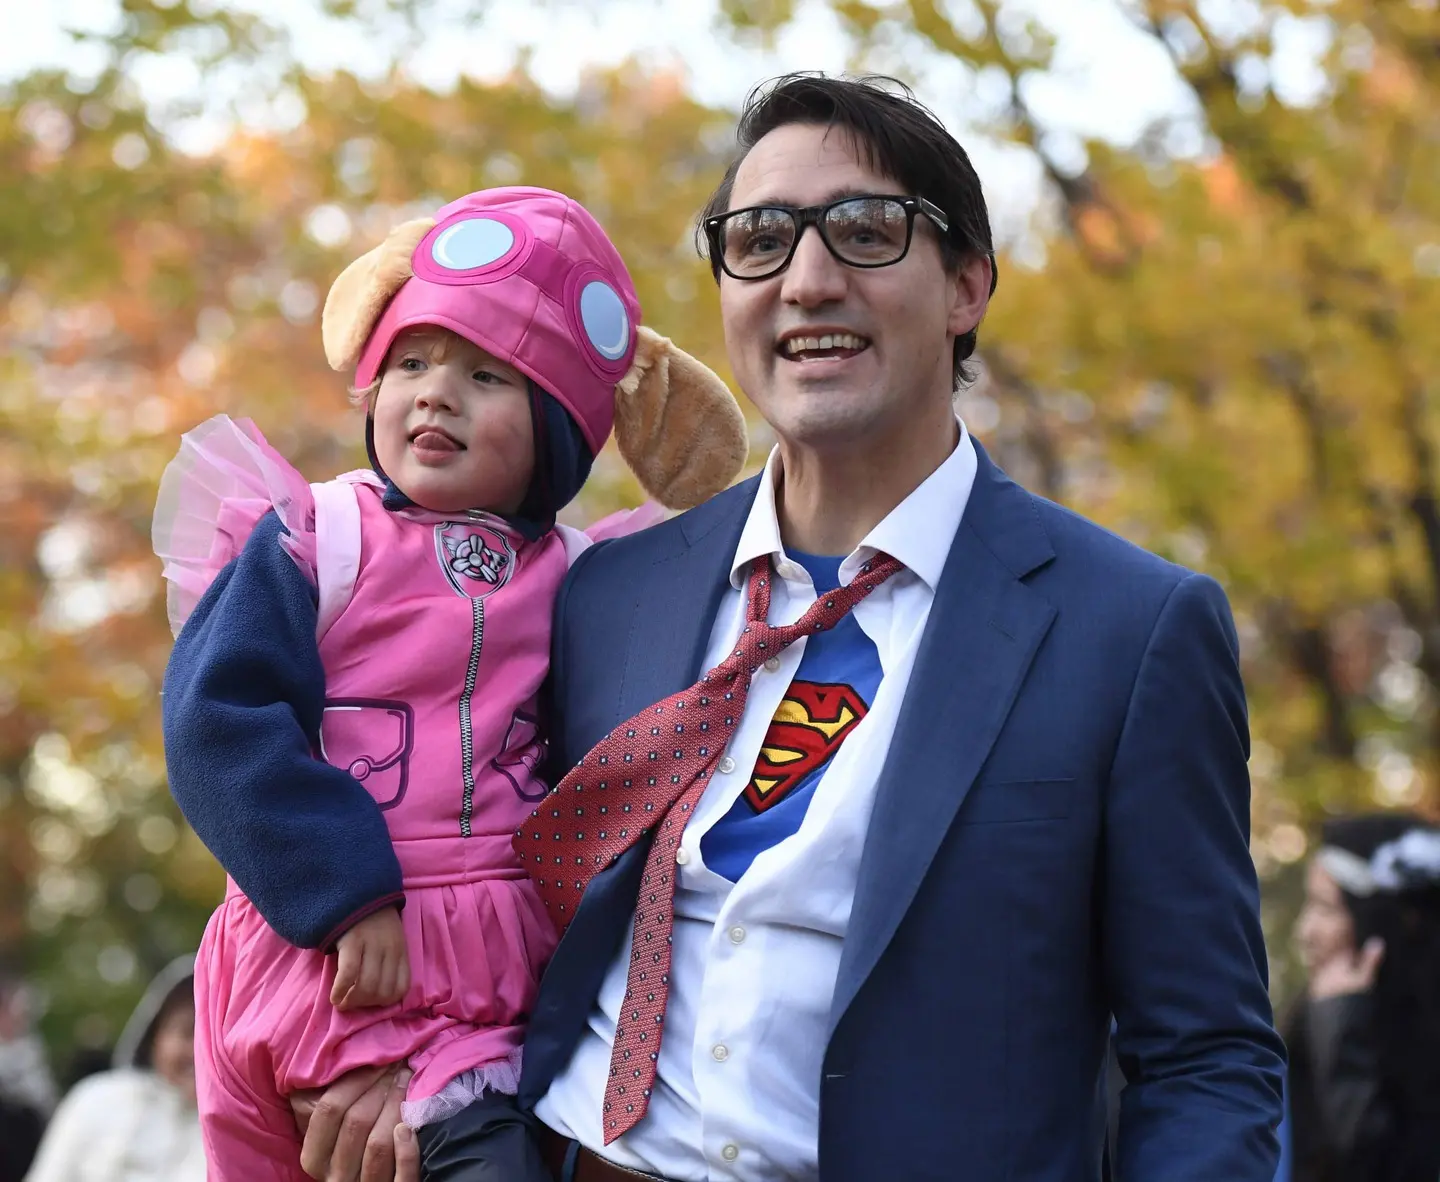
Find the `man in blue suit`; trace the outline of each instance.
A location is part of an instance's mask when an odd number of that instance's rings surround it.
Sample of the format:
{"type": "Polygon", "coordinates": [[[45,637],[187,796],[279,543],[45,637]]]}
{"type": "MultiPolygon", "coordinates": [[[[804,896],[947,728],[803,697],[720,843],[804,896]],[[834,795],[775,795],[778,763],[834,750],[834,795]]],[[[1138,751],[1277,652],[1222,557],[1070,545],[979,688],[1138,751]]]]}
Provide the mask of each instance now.
{"type": "MultiPolygon", "coordinates": [[[[756,93],[741,120],[739,155],[704,216],[734,377],[775,432],[764,474],[657,528],[591,548],[574,565],[557,610],[552,677],[556,779],[631,715],[682,692],[741,643],[758,578],[769,585],[768,624],[788,624],[887,554],[902,567],[831,627],[766,658],[676,847],[671,959],[658,1054],[643,1070],[644,1104],[618,1129],[607,1115],[618,1026],[629,1020],[633,926],[649,845],[641,840],[591,881],[543,981],[525,1050],[521,1091],[556,1179],[772,1179],[1081,1182],[1102,1177],[1109,1031],[1125,1076],[1115,1162],[1125,1182],[1270,1182],[1276,1172],[1283,1050],[1272,1025],[1248,831],[1247,722],[1231,613],[1216,583],[1159,559],[1011,483],[956,418],[952,400],[995,283],[991,233],[980,184],[962,147],[910,96],[876,83],[796,75],[756,93]]],[[[355,1161],[385,1086],[362,1080],[312,1120],[307,1160],[355,1161]]],[[[397,1135],[400,1177],[416,1177],[414,1140],[397,1135]]],[[[375,1125],[387,1142],[393,1103],[375,1125]]]]}

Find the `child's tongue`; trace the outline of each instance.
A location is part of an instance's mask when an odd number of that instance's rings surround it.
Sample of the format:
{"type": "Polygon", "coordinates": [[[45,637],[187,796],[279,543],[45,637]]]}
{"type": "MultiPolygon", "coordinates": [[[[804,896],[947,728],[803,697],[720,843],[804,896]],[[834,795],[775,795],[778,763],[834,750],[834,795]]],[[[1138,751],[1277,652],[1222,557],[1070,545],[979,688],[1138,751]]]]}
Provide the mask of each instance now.
{"type": "Polygon", "coordinates": [[[411,443],[415,448],[425,451],[459,451],[459,445],[449,437],[437,431],[424,431],[417,435],[411,443]]]}

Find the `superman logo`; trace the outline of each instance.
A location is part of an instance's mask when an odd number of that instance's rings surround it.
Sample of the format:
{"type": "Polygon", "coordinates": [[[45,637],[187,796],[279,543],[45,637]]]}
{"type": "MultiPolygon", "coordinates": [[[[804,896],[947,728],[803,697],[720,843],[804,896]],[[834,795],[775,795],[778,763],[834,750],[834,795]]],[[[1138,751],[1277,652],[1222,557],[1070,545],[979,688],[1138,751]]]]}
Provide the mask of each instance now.
{"type": "Polygon", "coordinates": [[[778,803],[805,778],[827,762],[869,709],[857,692],[848,685],[795,681],[774,715],[752,777],[745,791],[745,799],[758,814],[778,803]]]}

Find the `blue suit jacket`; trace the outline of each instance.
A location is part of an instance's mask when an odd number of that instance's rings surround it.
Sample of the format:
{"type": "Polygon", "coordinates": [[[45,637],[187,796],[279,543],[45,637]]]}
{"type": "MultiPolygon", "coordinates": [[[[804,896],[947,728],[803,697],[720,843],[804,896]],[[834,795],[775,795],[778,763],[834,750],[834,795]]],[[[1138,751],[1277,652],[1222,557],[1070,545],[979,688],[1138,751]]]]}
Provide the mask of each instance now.
{"type": "MultiPolygon", "coordinates": [[[[978,476],[939,587],[878,789],[836,988],[820,1080],[819,1171],[824,1182],[933,1179],[937,1182],[1082,1182],[1100,1177],[1110,1014],[1125,1074],[1117,1163],[1123,1182],[1272,1182],[1276,1168],[1284,1050],[1272,1026],[1255,875],[1249,853],[1248,731],[1233,622],[1219,586],[1153,556],[1015,485],[980,451],[978,476]]],[[[552,678],[555,768],[565,771],[622,719],[695,681],[757,482],[752,480],[659,527],[592,548],[574,566],[557,606],[552,678]]],[[[631,916],[645,849],[636,847],[592,883],[545,976],[528,1036],[521,1099],[532,1106],[570,1059],[631,916]]]]}

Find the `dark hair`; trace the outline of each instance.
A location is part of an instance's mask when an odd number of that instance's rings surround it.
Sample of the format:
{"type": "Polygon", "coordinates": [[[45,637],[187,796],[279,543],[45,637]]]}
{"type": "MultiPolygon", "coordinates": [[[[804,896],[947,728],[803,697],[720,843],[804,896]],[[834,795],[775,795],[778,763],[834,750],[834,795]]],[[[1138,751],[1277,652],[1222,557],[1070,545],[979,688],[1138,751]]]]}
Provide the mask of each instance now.
{"type": "MultiPolygon", "coordinates": [[[[982,185],[965,150],[903,82],[881,75],[835,79],[816,72],[789,73],[754,88],[746,99],[736,132],[738,152],[701,213],[699,225],[729,208],[736,173],[751,149],[767,134],[785,125],[806,124],[848,129],[867,166],[895,180],[909,195],[922,196],[941,208],[949,220],[949,232],[941,240],[942,262],[952,271],[974,256],[988,257],[992,264],[992,294],[997,282],[992,234],[982,185]]],[[[956,386],[972,377],[964,363],[976,352],[978,328],[955,339],[954,376],[956,386]]],[[[722,275],[718,257],[708,258],[717,283],[722,275]]]]}
{"type": "Polygon", "coordinates": [[[162,1026],[176,1013],[194,1011],[196,1007],[194,991],[194,977],[192,973],[175,982],[168,990],[136,1047],[133,1066],[148,1069],[153,1067],[153,1049],[158,1034],[162,1026]]]}
{"type": "MultiPolygon", "coordinates": [[[[1409,812],[1368,812],[1331,817],[1321,824],[1321,846],[1337,848],[1369,861],[1381,846],[1398,839],[1407,831],[1425,825],[1421,818],[1409,812]]],[[[1341,886],[1342,897],[1354,924],[1357,947],[1373,936],[1386,937],[1396,910],[1397,896],[1383,892],[1361,897],[1350,893],[1341,886]]]]}

